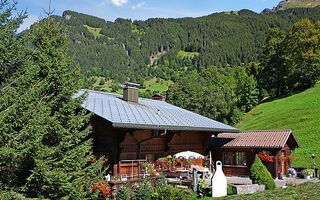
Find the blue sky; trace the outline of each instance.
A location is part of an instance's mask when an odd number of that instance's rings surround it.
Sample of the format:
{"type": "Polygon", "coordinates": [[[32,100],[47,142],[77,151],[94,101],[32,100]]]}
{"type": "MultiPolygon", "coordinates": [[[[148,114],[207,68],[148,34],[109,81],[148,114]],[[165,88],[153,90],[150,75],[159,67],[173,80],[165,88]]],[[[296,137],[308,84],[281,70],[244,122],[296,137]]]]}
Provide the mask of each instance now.
{"type": "MultiPolygon", "coordinates": [[[[64,10],[70,10],[95,16],[105,19],[107,21],[113,21],[118,17],[135,20],[143,20],[156,17],[165,18],[196,17],[207,15],[216,12],[228,11],[233,10],[249,9],[259,13],[265,8],[271,8],[279,3],[280,0],[52,0],[52,6],[55,10],[54,14],[61,16],[64,10]]],[[[18,11],[27,10],[29,17],[25,20],[24,24],[20,27],[19,31],[24,30],[36,21],[44,17],[45,15],[43,9],[47,10],[49,0],[14,0],[18,2],[17,7],[18,11]]]]}

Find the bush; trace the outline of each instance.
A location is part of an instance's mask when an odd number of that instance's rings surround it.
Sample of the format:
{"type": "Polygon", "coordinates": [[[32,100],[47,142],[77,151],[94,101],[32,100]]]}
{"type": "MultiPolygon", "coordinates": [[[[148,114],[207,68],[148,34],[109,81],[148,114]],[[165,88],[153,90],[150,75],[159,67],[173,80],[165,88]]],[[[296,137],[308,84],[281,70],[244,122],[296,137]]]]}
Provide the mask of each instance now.
{"type": "Polygon", "coordinates": [[[105,80],[102,78],[99,83],[99,85],[104,85],[105,84],[105,80]]]}
{"type": "Polygon", "coordinates": [[[190,190],[177,188],[176,186],[168,185],[166,182],[166,180],[163,175],[156,183],[155,181],[155,185],[154,189],[152,189],[150,180],[146,179],[143,183],[133,185],[132,192],[131,191],[128,187],[127,185],[122,185],[119,190],[117,196],[117,200],[168,200],[188,200],[194,193],[190,190]]]}
{"type": "Polygon", "coordinates": [[[207,184],[205,180],[199,180],[198,191],[200,197],[209,196],[209,192],[211,191],[211,187],[207,184]]]}
{"type": "Polygon", "coordinates": [[[311,175],[314,173],[314,169],[304,169],[303,171],[302,169],[302,174],[311,175]]]}
{"type": "MultiPolygon", "coordinates": [[[[3,200],[26,200],[29,198],[26,198],[22,195],[17,193],[10,190],[4,190],[0,188],[0,199],[3,200]]],[[[36,200],[38,199],[33,199],[36,200]]]]}
{"type": "Polygon", "coordinates": [[[271,190],[275,188],[276,188],[275,182],[274,181],[270,173],[261,161],[257,154],[255,160],[253,164],[250,169],[250,178],[253,182],[255,184],[263,184],[265,185],[267,190],[271,190]]]}
{"type": "Polygon", "coordinates": [[[156,187],[152,196],[152,199],[159,200],[168,200],[166,199],[175,200],[187,200],[192,193],[192,192],[186,189],[181,189],[176,187],[176,186],[171,185],[167,185],[164,187],[156,187]]]}
{"type": "Polygon", "coordinates": [[[147,179],[146,178],[142,184],[136,184],[133,189],[133,195],[131,199],[134,200],[150,200],[151,198],[152,190],[153,192],[152,187],[150,181],[147,179]]]}
{"type": "Polygon", "coordinates": [[[130,200],[131,195],[131,191],[130,190],[126,184],[123,184],[120,188],[117,194],[117,200],[130,200]]]}
{"type": "Polygon", "coordinates": [[[113,85],[112,83],[112,92],[117,92],[120,88],[120,86],[119,85],[114,83],[113,85]]]}

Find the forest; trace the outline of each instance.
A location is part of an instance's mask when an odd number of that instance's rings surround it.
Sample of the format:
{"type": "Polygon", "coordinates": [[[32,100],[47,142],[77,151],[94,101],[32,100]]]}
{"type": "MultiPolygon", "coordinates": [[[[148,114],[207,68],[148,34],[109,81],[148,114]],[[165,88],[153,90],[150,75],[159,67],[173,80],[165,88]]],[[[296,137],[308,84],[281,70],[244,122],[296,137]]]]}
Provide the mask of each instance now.
{"type": "Polygon", "coordinates": [[[320,19],[320,7],[314,8],[298,8],[266,14],[258,14],[249,10],[244,10],[225,13],[215,13],[211,15],[197,18],[165,19],[154,18],[143,21],[134,21],[119,18],[112,22],[107,22],[103,19],[70,11],[65,11],[62,17],[55,16],[57,20],[62,20],[69,32],[69,54],[74,56],[76,62],[83,70],[91,75],[100,75],[118,82],[128,81],[142,83],[146,79],[153,77],[159,77],[167,80],[170,79],[174,82],[188,72],[212,65],[222,68],[257,62],[261,56],[269,28],[279,28],[285,31],[289,31],[293,24],[299,20],[307,17],[313,22],[320,19]]]}
{"type": "MultiPolygon", "coordinates": [[[[65,11],[62,17],[54,16],[56,21],[62,21],[69,32],[69,53],[82,70],[82,76],[87,79],[85,87],[93,89],[94,76],[104,77],[106,81],[111,80],[115,83],[129,81],[139,83],[144,87],[145,81],[152,78],[163,79],[174,83],[167,92],[168,102],[228,124],[234,125],[241,120],[243,114],[265,99],[287,95],[313,86],[318,76],[318,67],[313,67],[317,62],[317,39],[310,35],[311,40],[307,47],[302,43],[294,43],[301,37],[309,37],[305,31],[305,36],[299,35],[303,27],[309,29],[316,38],[319,24],[315,22],[320,19],[320,6],[313,8],[296,8],[264,14],[258,14],[249,10],[244,10],[211,14],[207,16],[196,18],[166,19],[155,18],[144,21],[135,21],[119,18],[111,22],[95,17],[70,11],[65,11]],[[305,51],[305,55],[299,57],[299,51],[305,51]],[[313,51],[315,55],[306,55],[313,51]]],[[[140,96],[150,98],[152,94],[144,92],[140,96]]]]}

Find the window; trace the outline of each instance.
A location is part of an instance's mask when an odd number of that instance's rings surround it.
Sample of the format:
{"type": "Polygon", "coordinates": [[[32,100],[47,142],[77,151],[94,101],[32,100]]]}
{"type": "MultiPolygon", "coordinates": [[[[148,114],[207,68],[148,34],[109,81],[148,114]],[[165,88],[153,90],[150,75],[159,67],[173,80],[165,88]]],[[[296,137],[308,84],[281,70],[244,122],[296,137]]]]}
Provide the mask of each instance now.
{"type": "Polygon", "coordinates": [[[244,152],[223,152],[223,164],[226,165],[241,165],[246,166],[246,153],[244,152]]]}
{"type": "Polygon", "coordinates": [[[223,164],[226,165],[233,165],[234,163],[234,156],[233,152],[223,152],[223,164]]]}
{"type": "Polygon", "coordinates": [[[242,165],[246,166],[246,156],[245,152],[236,152],[236,164],[238,165],[242,165]]]}

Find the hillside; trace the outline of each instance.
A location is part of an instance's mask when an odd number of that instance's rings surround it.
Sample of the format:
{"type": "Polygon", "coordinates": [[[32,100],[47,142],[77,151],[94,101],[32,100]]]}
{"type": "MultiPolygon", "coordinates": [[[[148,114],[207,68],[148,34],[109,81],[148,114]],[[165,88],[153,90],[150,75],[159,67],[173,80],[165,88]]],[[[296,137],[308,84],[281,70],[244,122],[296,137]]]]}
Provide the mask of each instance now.
{"type": "MultiPolygon", "coordinates": [[[[296,150],[296,159],[294,166],[305,167],[312,167],[312,163],[311,154],[313,153],[320,157],[320,125],[319,121],[320,117],[320,85],[319,83],[313,88],[311,88],[301,93],[284,98],[261,104],[256,107],[246,114],[243,120],[236,126],[241,130],[251,130],[274,129],[292,129],[301,147],[296,150]]],[[[317,167],[320,167],[320,163],[317,161],[317,167]]]]}
{"type": "Polygon", "coordinates": [[[283,0],[285,1],[281,1],[277,7],[277,10],[283,10],[291,8],[306,7],[315,7],[319,5],[320,5],[320,0],[283,0]]]}
{"type": "Polygon", "coordinates": [[[95,17],[70,11],[65,11],[62,17],[55,16],[58,21],[62,20],[68,28],[70,34],[69,49],[69,54],[74,56],[76,64],[79,64],[88,76],[103,76],[116,82],[127,81],[142,83],[146,79],[156,77],[175,82],[179,78],[184,76],[187,72],[212,65],[220,67],[235,66],[258,60],[266,39],[266,34],[269,28],[278,27],[284,30],[289,31],[292,24],[300,19],[308,17],[313,21],[320,20],[320,7],[308,8],[290,9],[267,14],[258,14],[249,10],[242,10],[237,12],[217,13],[197,18],[163,19],[156,18],[143,21],[133,21],[119,18],[111,22],[95,17]]]}
{"type": "Polygon", "coordinates": [[[312,8],[320,5],[320,0],[284,0],[280,2],[279,3],[276,7],[273,7],[273,9],[269,9],[267,8],[262,11],[262,13],[266,13],[273,12],[281,10],[284,10],[292,8],[312,8]]]}
{"type": "Polygon", "coordinates": [[[320,183],[312,183],[308,182],[297,186],[289,186],[288,188],[284,189],[276,188],[278,189],[272,190],[260,191],[252,194],[236,195],[229,195],[225,197],[215,198],[213,199],[222,200],[271,200],[269,199],[276,200],[317,200],[319,199],[320,191],[320,183]]]}

